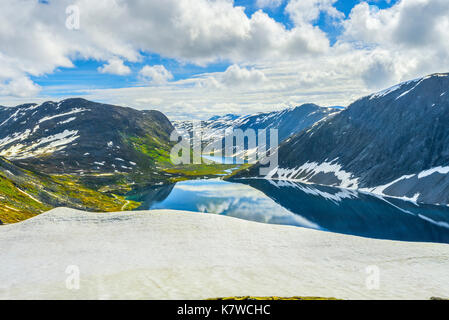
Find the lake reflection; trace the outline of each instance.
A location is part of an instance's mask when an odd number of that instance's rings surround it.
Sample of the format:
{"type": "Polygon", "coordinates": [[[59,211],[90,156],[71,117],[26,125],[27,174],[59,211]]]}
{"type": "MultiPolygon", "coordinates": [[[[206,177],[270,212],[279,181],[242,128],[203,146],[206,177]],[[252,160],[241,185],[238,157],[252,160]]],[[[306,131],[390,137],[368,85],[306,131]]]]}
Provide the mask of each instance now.
{"type": "Polygon", "coordinates": [[[449,208],[430,205],[419,205],[396,199],[385,198],[349,190],[328,187],[305,185],[297,183],[256,179],[228,182],[217,180],[201,180],[180,182],[175,185],[155,187],[139,192],[133,193],[127,198],[143,202],[141,209],[166,209],[183,210],[225,215],[248,220],[266,223],[290,225],[373,238],[410,241],[442,242],[449,243],[449,208]]]}
{"type": "Polygon", "coordinates": [[[264,193],[245,184],[227,182],[220,180],[196,180],[192,181],[179,182],[174,186],[153,188],[145,193],[133,194],[129,199],[144,201],[144,205],[138,209],[167,209],[191,211],[225,215],[265,223],[292,225],[318,229],[319,226],[284,208],[269,198],[264,193]],[[156,194],[161,196],[157,198],[153,197],[156,194]]]}

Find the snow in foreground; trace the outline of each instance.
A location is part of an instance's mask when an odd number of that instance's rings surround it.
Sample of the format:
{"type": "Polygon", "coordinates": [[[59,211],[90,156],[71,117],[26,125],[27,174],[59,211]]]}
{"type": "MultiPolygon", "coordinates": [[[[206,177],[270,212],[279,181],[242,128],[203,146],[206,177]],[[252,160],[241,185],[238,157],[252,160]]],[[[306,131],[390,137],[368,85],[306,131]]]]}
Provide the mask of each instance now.
{"type": "Polygon", "coordinates": [[[197,299],[227,296],[317,296],[350,299],[390,298],[427,299],[434,296],[449,298],[449,246],[442,244],[410,243],[367,239],[287,226],[261,224],[228,217],[165,210],[124,213],[95,214],[60,208],[24,222],[0,227],[0,299],[197,299]],[[76,270],[80,271],[80,286],[76,291],[76,270]],[[379,270],[379,286],[376,290],[376,276],[379,270]]]}

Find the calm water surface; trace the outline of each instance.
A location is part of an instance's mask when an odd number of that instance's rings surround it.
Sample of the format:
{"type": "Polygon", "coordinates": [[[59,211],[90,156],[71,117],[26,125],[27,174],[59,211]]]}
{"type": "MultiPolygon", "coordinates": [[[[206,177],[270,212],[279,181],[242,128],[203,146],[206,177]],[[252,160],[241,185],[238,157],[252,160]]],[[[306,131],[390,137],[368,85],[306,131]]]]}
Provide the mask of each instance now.
{"type": "Polygon", "coordinates": [[[301,184],[292,182],[271,181],[259,179],[250,179],[231,182],[219,180],[202,180],[188,181],[166,186],[152,187],[145,190],[135,191],[127,197],[144,203],[139,209],[174,209],[224,215],[258,222],[298,226],[345,234],[374,238],[395,240],[449,243],[449,207],[426,205],[419,205],[398,199],[384,198],[361,192],[336,188],[301,184]]]}

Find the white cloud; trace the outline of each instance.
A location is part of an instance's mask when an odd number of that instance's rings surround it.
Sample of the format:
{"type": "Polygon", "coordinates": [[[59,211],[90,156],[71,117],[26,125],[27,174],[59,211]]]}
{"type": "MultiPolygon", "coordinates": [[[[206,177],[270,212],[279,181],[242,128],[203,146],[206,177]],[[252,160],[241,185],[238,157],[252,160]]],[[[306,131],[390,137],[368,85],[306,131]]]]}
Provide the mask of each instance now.
{"type": "Polygon", "coordinates": [[[259,8],[276,8],[280,6],[283,2],[283,0],[257,0],[256,2],[256,6],[259,8]]]}
{"type": "MultiPolygon", "coordinates": [[[[33,0],[2,0],[0,19],[0,84],[1,103],[39,93],[39,87],[30,80],[35,76],[45,75],[60,67],[73,67],[73,59],[88,58],[108,62],[99,71],[123,74],[128,72],[126,63],[142,61],[141,52],[160,54],[164,58],[174,58],[182,65],[187,62],[205,65],[211,62],[230,62],[231,66],[225,72],[200,74],[188,79],[173,81],[173,75],[163,66],[147,66],[140,71],[141,80],[158,86],[89,91],[85,98],[143,108],[156,107],[172,116],[180,114],[185,115],[187,109],[199,117],[226,112],[246,113],[311,102],[323,105],[345,105],[363,95],[401,81],[434,72],[444,72],[449,64],[449,43],[446,38],[449,27],[449,0],[402,0],[389,8],[381,10],[362,1],[354,7],[349,17],[345,18],[334,6],[336,0],[288,0],[285,10],[294,25],[290,28],[274,20],[261,9],[248,18],[242,7],[236,7],[231,0],[189,0],[107,1],[70,0],[50,1],[46,6],[33,0]],[[326,34],[312,23],[324,13],[334,23],[342,27],[343,33],[332,47],[326,34]],[[81,30],[68,30],[65,26],[65,9],[68,4],[79,6],[81,15],[81,30]]],[[[259,1],[260,5],[277,5],[278,1],[259,1]]]]}
{"type": "Polygon", "coordinates": [[[368,86],[373,88],[384,87],[396,82],[434,72],[446,72],[449,64],[449,43],[447,39],[447,31],[449,27],[449,0],[409,0],[401,1],[389,8],[381,10],[364,2],[357,5],[353,8],[348,20],[343,21],[344,33],[339,42],[353,43],[352,51],[360,47],[370,48],[370,59],[360,66],[364,70],[361,75],[368,86]]]}
{"type": "Polygon", "coordinates": [[[223,74],[222,81],[226,84],[231,86],[238,85],[246,83],[251,84],[258,84],[266,80],[265,74],[261,70],[251,69],[242,68],[237,65],[231,65],[223,74]]]}
{"type": "Polygon", "coordinates": [[[127,66],[123,64],[125,63],[120,59],[115,58],[108,60],[108,63],[97,69],[101,73],[105,73],[117,75],[128,75],[131,73],[131,69],[127,66]]]}
{"type": "Polygon", "coordinates": [[[261,70],[257,70],[253,68],[249,69],[235,64],[227,68],[224,72],[220,73],[216,73],[198,81],[198,85],[201,87],[212,88],[227,88],[231,87],[244,86],[247,88],[254,86],[257,86],[268,80],[261,70]]]}
{"type": "Polygon", "coordinates": [[[354,7],[350,15],[350,19],[344,22],[347,38],[368,43],[380,44],[390,46],[399,46],[409,48],[420,48],[429,45],[443,45],[447,46],[447,41],[440,43],[434,43],[446,38],[449,21],[449,2],[445,0],[409,0],[405,1],[400,1],[395,5],[388,9],[380,10],[375,7],[363,2],[354,7]]]}
{"type": "Polygon", "coordinates": [[[290,0],[288,4],[285,9],[286,13],[288,13],[293,21],[298,25],[300,25],[313,22],[319,18],[321,12],[325,12],[329,17],[341,19],[344,18],[344,14],[337,10],[333,5],[337,0],[290,0]]]}
{"type": "Polygon", "coordinates": [[[15,78],[0,85],[0,95],[10,96],[14,97],[23,98],[33,97],[40,91],[40,87],[28,78],[26,77],[22,77],[18,78],[15,78]]]}
{"type": "Polygon", "coordinates": [[[60,67],[74,67],[72,60],[79,58],[110,61],[98,71],[116,74],[128,74],[129,70],[122,62],[138,62],[141,58],[141,52],[155,53],[184,62],[191,62],[204,65],[211,62],[227,60],[237,62],[291,58],[328,51],[329,44],[325,34],[317,28],[294,28],[289,30],[260,10],[249,17],[245,14],[243,7],[235,6],[232,0],[159,0],[126,2],[122,0],[114,1],[63,0],[51,1],[46,4],[33,0],[2,0],[2,9],[0,13],[0,65],[5,72],[0,75],[0,83],[23,77],[45,75],[60,67]],[[66,8],[70,5],[79,7],[81,26],[79,30],[66,29],[66,8]]]}
{"type": "Polygon", "coordinates": [[[173,77],[172,73],[167,70],[163,65],[159,65],[151,66],[146,65],[140,70],[139,74],[143,80],[150,83],[159,85],[164,84],[168,81],[172,79],[173,79],[173,77]]]}

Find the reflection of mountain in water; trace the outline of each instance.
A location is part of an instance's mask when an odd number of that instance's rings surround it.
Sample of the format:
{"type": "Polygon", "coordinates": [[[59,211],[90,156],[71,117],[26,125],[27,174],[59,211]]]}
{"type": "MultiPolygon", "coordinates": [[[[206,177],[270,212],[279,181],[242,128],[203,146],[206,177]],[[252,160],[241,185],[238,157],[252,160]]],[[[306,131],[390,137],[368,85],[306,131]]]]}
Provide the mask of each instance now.
{"type": "Polygon", "coordinates": [[[154,186],[147,189],[135,190],[127,196],[127,200],[133,200],[143,203],[137,210],[146,210],[154,205],[163,201],[168,197],[174,188],[175,184],[168,185],[154,186]]]}
{"type": "Polygon", "coordinates": [[[258,179],[240,179],[233,182],[217,180],[204,180],[186,181],[171,185],[155,186],[145,190],[134,191],[128,198],[144,203],[139,209],[172,209],[225,215],[253,221],[276,224],[282,224],[319,229],[339,233],[373,238],[408,241],[440,242],[449,243],[449,207],[417,204],[401,200],[381,197],[351,190],[281,181],[258,179]]]}
{"type": "Polygon", "coordinates": [[[385,239],[411,241],[440,242],[449,243],[449,208],[440,206],[416,204],[398,199],[384,198],[365,193],[350,190],[280,181],[272,181],[256,179],[238,180],[238,182],[247,184],[259,190],[288,210],[298,214],[328,231],[367,237],[385,239]]]}

